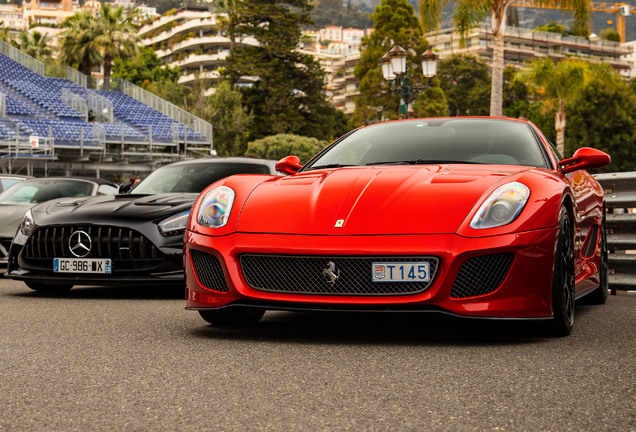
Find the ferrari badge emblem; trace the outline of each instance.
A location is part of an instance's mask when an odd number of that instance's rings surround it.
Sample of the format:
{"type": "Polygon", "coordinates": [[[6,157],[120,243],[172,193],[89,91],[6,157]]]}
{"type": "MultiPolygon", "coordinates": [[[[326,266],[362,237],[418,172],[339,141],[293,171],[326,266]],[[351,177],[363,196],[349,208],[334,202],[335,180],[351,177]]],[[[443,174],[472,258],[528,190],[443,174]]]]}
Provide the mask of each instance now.
{"type": "Polygon", "coordinates": [[[340,271],[338,269],[336,274],[335,263],[331,262],[331,260],[328,264],[328,268],[324,269],[322,273],[328,277],[330,279],[326,282],[333,284],[337,281],[340,275],[340,271]]]}
{"type": "Polygon", "coordinates": [[[344,219],[339,219],[336,221],[335,228],[339,228],[343,226],[344,222],[344,219]]]}

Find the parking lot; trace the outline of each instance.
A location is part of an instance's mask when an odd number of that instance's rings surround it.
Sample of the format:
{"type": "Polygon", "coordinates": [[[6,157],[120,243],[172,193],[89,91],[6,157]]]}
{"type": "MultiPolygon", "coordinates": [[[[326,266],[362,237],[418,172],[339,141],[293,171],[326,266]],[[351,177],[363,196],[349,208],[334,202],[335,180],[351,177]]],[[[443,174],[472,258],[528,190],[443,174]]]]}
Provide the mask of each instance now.
{"type": "Polygon", "coordinates": [[[554,339],[541,336],[534,327],[518,323],[465,320],[438,315],[364,315],[269,312],[256,328],[220,329],[209,326],[194,312],[184,311],[181,290],[75,288],[62,296],[49,296],[31,291],[22,283],[2,279],[0,283],[0,431],[48,430],[344,430],[636,430],[636,295],[613,295],[604,306],[577,305],[576,326],[572,336],[554,339]]]}

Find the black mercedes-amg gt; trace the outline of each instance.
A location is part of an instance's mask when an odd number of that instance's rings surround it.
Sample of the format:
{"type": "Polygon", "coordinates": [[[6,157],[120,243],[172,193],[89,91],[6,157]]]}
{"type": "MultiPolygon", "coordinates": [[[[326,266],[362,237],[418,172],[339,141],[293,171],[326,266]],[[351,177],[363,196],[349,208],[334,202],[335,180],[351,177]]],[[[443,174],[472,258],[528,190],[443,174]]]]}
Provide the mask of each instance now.
{"type": "Polygon", "coordinates": [[[11,246],[6,277],[23,281],[34,290],[48,292],[61,292],[78,285],[116,285],[120,286],[157,285],[183,285],[183,237],[190,210],[199,193],[209,185],[225,177],[236,174],[278,174],[275,170],[276,161],[248,158],[207,158],[174,163],[156,170],[128,193],[108,196],[59,199],[40,204],[26,212],[11,246]]]}

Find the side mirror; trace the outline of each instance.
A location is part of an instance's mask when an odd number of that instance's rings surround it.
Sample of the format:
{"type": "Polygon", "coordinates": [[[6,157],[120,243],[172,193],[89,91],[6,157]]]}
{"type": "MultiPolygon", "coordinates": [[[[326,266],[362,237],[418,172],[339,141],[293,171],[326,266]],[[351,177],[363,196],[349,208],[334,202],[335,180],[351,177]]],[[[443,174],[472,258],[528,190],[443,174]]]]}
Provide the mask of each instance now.
{"type": "Polygon", "coordinates": [[[298,157],[293,155],[289,156],[283,158],[276,163],[275,168],[278,171],[287,174],[293,174],[303,167],[302,166],[298,157]]]}
{"type": "Polygon", "coordinates": [[[130,182],[124,182],[119,186],[118,193],[120,194],[124,194],[128,193],[131,189],[132,183],[130,182]]]}
{"type": "Polygon", "coordinates": [[[609,155],[599,150],[587,147],[577,149],[572,158],[566,159],[559,162],[559,164],[564,174],[579,170],[588,170],[600,168],[608,165],[611,163],[611,159],[609,155]]]}

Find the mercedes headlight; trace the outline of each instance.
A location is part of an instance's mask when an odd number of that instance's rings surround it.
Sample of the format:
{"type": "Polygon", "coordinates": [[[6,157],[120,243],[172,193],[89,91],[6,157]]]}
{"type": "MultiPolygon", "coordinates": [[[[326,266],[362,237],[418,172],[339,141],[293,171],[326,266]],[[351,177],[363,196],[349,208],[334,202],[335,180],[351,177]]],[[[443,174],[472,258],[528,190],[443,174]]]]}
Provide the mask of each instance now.
{"type": "Polygon", "coordinates": [[[177,235],[185,233],[185,230],[188,218],[190,214],[190,209],[181,213],[172,216],[166,219],[158,224],[158,228],[160,232],[163,236],[170,236],[177,235]]]}
{"type": "Polygon", "coordinates": [[[203,226],[213,228],[219,228],[225,226],[229,218],[235,196],[235,192],[230,188],[223,185],[212,190],[205,195],[200,205],[197,217],[197,222],[203,226]]]}
{"type": "Polygon", "coordinates": [[[35,229],[36,227],[34,220],[33,215],[31,210],[28,210],[24,215],[20,225],[20,229],[21,233],[28,237],[35,229]]]}
{"type": "Polygon", "coordinates": [[[516,219],[525,206],[530,195],[530,191],[528,187],[521,183],[517,182],[513,182],[504,185],[494,190],[481,206],[470,223],[470,227],[476,229],[482,229],[502,226],[510,223],[516,219]]]}

